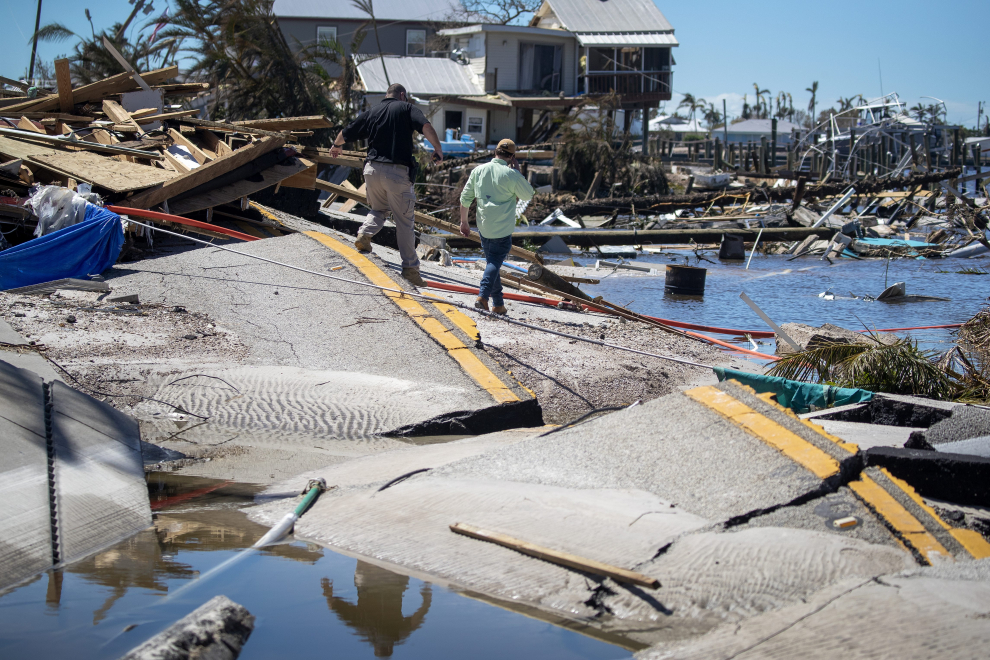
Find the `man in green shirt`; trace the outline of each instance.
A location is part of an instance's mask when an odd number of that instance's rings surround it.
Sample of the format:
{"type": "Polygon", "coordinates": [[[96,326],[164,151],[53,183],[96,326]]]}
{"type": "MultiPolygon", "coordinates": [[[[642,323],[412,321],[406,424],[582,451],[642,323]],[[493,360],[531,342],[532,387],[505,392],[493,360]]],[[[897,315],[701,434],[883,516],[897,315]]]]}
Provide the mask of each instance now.
{"type": "Polygon", "coordinates": [[[487,264],[480,285],[479,295],[474,307],[488,311],[490,297],[494,306],[491,311],[497,314],[505,314],[500,275],[500,269],[512,246],[511,236],[516,224],[516,210],[517,200],[530,200],[534,193],[533,188],[520,173],[515,155],[516,145],[512,140],[504,139],[498,143],[493,160],[474,169],[461,195],[460,233],[465,236],[469,236],[468,211],[473,201],[477,201],[476,220],[487,264]]]}

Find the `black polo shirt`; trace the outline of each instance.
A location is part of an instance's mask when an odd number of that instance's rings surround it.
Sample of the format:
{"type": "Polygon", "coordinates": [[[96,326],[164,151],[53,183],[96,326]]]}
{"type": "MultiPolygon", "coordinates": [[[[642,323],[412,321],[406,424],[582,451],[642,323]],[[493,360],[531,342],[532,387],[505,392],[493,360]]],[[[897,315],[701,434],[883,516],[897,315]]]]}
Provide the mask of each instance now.
{"type": "Polygon", "coordinates": [[[360,139],[367,139],[369,143],[367,160],[388,163],[402,164],[410,167],[410,179],[414,178],[416,169],[413,154],[413,130],[423,134],[423,128],[429,123],[422,111],[410,103],[393,98],[385,98],[376,106],[362,113],[350,124],[343,131],[345,141],[350,142],[360,139]]]}

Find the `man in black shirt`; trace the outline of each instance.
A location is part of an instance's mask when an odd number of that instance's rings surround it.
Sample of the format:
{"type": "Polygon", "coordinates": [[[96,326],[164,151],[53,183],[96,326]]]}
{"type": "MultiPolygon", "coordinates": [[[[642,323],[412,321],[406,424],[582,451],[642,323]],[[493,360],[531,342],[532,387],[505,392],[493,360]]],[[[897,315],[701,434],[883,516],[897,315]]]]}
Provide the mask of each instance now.
{"type": "Polygon", "coordinates": [[[360,227],[355,246],[361,252],[372,252],[371,239],[384,225],[386,211],[391,211],[396,228],[397,240],[402,261],[402,276],[417,286],[425,286],[419,271],[419,258],[415,251],[414,218],[415,193],[413,188],[416,166],[413,154],[413,130],[422,133],[435,148],[434,160],[440,162],[443,158],[441,142],[434,129],[420,110],[408,102],[405,88],[399,84],[392,84],[380,104],[362,113],[350,124],[339,133],[331,149],[331,157],[338,157],[342,144],[367,138],[369,147],[364,169],[367,197],[371,211],[366,222],[360,227]]]}

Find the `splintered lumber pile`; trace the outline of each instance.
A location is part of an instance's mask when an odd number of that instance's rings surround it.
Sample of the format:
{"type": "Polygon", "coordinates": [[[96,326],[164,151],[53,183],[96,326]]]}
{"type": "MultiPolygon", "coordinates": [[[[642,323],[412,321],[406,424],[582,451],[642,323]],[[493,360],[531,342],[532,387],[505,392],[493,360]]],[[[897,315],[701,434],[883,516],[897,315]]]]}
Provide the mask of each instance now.
{"type": "MultiPolygon", "coordinates": [[[[33,183],[73,187],[86,182],[110,204],[136,209],[151,209],[174,214],[186,214],[234,202],[269,187],[313,189],[324,150],[307,149],[319,158],[303,158],[303,148],[292,145],[298,132],[332,128],[332,122],[325,116],[290,117],[221,123],[199,119],[200,111],[170,104],[166,99],[206,93],[211,86],[206,83],[172,83],[178,72],[176,65],[139,74],[123,73],[89,84],[72,88],[67,60],[55,61],[57,88],[34,97],[0,98],[0,183],[22,196],[33,183]]],[[[349,165],[360,154],[348,154],[349,165]]],[[[4,83],[22,88],[15,80],[4,83]]]]}

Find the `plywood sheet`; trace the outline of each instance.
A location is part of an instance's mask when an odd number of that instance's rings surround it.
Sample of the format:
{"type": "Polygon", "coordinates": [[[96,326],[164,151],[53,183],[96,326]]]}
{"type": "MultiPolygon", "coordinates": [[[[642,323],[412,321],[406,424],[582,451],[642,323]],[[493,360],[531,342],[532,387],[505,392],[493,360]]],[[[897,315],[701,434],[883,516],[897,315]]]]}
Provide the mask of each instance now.
{"type": "Polygon", "coordinates": [[[9,158],[25,160],[32,156],[54,154],[59,153],[48,147],[37,144],[37,143],[0,136],[0,154],[9,158]]]}
{"type": "Polygon", "coordinates": [[[31,156],[28,161],[54,171],[118,193],[140,190],[163,183],[177,176],[175,172],[140,164],[120,161],[88,152],[48,152],[50,153],[31,156]]]}
{"type": "Polygon", "coordinates": [[[244,180],[169,204],[169,213],[180,215],[229,203],[274,185],[299,173],[306,170],[307,166],[296,157],[262,171],[259,181],[244,180]]]}

